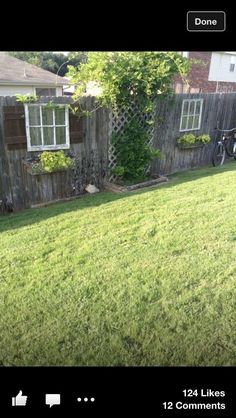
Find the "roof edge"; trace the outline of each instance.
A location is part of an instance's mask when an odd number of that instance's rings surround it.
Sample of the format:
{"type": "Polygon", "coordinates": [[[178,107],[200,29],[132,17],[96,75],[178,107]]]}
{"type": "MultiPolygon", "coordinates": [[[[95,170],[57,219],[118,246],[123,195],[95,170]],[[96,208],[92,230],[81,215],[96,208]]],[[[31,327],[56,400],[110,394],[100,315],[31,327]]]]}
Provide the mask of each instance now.
{"type": "Polygon", "coordinates": [[[69,85],[69,82],[64,81],[66,82],[58,81],[57,83],[49,82],[30,81],[23,81],[1,80],[0,78],[0,85],[10,85],[8,86],[14,85],[23,86],[28,85],[35,86],[33,85],[44,86],[57,87],[67,85],[69,85]]]}

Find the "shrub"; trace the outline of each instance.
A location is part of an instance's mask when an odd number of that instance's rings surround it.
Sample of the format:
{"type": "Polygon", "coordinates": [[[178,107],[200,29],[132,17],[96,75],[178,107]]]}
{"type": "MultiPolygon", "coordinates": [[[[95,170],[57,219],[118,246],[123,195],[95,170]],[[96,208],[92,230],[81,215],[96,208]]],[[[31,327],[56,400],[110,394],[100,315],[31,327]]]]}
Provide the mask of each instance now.
{"type": "Polygon", "coordinates": [[[113,172],[117,177],[121,177],[122,178],[124,174],[125,170],[123,166],[117,165],[119,166],[115,166],[112,170],[112,174],[113,172]]]}
{"type": "Polygon", "coordinates": [[[160,155],[160,150],[155,150],[147,144],[148,136],[147,129],[140,123],[136,120],[134,120],[127,125],[122,133],[113,134],[112,138],[112,142],[115,147],[117,156],[117,166],[111,171],[125,180],[134,180],[144,178],[147,169],[152,159],[160,155]]]}

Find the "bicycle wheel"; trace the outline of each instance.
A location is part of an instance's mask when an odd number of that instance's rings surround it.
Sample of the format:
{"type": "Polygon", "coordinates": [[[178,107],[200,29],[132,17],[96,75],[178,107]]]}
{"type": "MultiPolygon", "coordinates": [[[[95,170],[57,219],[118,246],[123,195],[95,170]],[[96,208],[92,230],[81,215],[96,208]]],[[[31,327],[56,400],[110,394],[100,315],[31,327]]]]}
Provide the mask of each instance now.
{"type": "Polygon", "coordinates": [[[225,159],[226,153],[224,146],[223,147],[222,143],[217,143],[214,149],[213,155],[212,158],[212,162],[213,166],[216,166],[223,165],[225,159]]]}
{"type": "MultiPolygon", "coordinates": [[[[236,160],[236,146],[236,142],[234,142],[233,147],[233,154],[235,154],[234,156],[234,160],[236,160]]],[[[234,139],[234,141],[235,141],[235,140],[234,139]]]]}

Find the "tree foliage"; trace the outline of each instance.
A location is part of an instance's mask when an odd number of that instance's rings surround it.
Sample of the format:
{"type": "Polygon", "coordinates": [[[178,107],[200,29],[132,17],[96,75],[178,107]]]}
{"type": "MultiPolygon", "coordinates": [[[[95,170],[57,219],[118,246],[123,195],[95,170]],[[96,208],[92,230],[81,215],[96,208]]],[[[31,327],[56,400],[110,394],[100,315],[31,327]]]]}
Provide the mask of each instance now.
{"type": "MultiPolygon", "coordinates": [[[[83,95],[89,82],[96,82],[101,88],[100,93],[96,100],[103,106],[111,106],[115,109],[123,108],[128,108],[134,102],[141,113],[149,113],[149,122],[155,122],[150,120],[150,116],[153,115],[153,111],[156,99],[161,96],[170,94],[173,90],[173,77],[178,74],[185,78],[189,69],[189,61],[176,52],[90,52],[86,63],[81,64],[79,68],[68,66],[69,70],[67,76],[73,84],[77,85],[75,96],[77,98],[83,95]]],[[[152,159],[158,155],[147,144],[147,135],[148,123],[140,120],[140,115],[137,114],[129,124],[125,126],[123,132],[120,132],[113,136],[113,141],[116,151],[116,164],[115,173],[124,179],[135,179],[145,177],[149,165],[152,159]]]]}
{"type": "Polygon", "coordinates": [[[97,82],[101,86],[102,90],[100,97],[98,99],[103,105],[124,106],[128,105],[131,101],[136,100],[143,109],[149,108],[158,94],[169,94],[172,90],[173,79],[174,75],[179,74],[183,77],[187,74],[189,68],[189,64],[188,60],[175,52],[90,52],[86,63],[81,64],[79,68],[68,66],[68,75],[73,83],[78,86],[75,95],[79,96],[86,90],[86,86],[89,81],[97,82]]]}
{"type": "Polygon", "coordinates": [[[35,52],[26,51],[22,52],[18,51],[16,52],[10,52],[10,55],[34,65],[35,65],[44,69],[50,71],[54,73],[58,73],[60,76],[64,76],[67,71],[67,65],[69,64],[77,68],[80,64],[85,62],[87,58],[87,52],[71,52],[67,55],[60,53],[45,52],[41,52],[33,51],[35,52]],[[70,61],[67,64],[66,61],[70,61]]]}

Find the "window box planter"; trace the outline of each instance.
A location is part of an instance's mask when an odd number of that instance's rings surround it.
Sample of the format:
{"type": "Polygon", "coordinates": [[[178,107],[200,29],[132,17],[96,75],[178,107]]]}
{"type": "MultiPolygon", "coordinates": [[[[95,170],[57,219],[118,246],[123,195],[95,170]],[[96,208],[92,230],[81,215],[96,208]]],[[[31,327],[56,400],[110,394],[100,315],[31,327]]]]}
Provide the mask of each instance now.
{"type": "Polygon", "coordinates": [[[65,172],[71,169],[72,168],[68,168],[58,169],[56,170],[51,172],[45,171],[38,171],[38,173],[35,169],[35,166],[36,162],[30,162],[23,160],[22,162],[25,170],[26,170],[27,173],[33,176],[43,175],[48,174],[50,174],[48,175],[61,172],[65,172]]]}
{"type": "Polygon", "coordinates": [[[206,144],[207,146],[207,144],[199,142],[200,143],[189,144],[177,143],[177,146],[180,150],[200,148],[204,147],[206,144]]]}
{"type": "Polygon", "coordinates": [[[211,139],[209,135],[210,134],[202,134],[198,136],[193,134],[194,133],[185,133],[185,134],[176,139],[176,144],[178,148],[182,150],[186,149],[190,149],[201,148],[208,144],[209,143],[211,139]]]}

